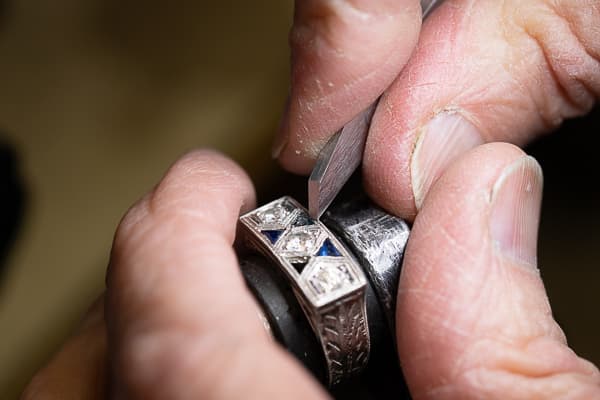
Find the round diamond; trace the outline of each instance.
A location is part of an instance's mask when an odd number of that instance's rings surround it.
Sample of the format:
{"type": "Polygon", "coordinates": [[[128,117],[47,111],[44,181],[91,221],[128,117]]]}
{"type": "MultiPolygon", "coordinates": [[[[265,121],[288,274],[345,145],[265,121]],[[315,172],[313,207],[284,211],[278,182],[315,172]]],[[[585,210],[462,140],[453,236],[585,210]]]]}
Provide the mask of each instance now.
{"type": "Polygon", "coordinates": [[[282,207],[278,205],[273,207],[265,210],[258,213],[257,214],[262,223],[269,224],[279,222],[287,216],[288,212],[282,207]]]}
{"type": "Polygon", "coordinates": [[[284,245],[284,249],[288,251],[293,252],[309,253],[315,247],[316,243],[316,236],[307,232],[298,232],[291,235],[289,235],[284,245]]]}
{"type": "Polygon", "coordinates": [[[296,227],[287,232],[280,240],[278,244],[281,255],[289,259],[295,259],[299,258],[305,260],[316,252],[323,240],[323,232],[316,226],[310,226],[306,227],[296,227]]]}
{"type": "Polygon", "coordinates": [[[344,264],[340,264],[336,265],[323,265],[315,274],[311,276],[310,282],[317,291],[322,294],[328,293],[341,288],[347,284],[352,284],[354,280],[347,268],[344,264]]]}

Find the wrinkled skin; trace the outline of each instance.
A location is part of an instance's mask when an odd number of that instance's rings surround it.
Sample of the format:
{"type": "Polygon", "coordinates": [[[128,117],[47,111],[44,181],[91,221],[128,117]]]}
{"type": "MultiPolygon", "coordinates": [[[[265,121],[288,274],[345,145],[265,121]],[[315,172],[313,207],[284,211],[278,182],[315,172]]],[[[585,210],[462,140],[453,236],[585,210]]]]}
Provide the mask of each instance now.
{"type": "MultiPolygon", "coordinates": [[[[288,109],[273,150],[285,168],[300,173],[308,172],[326,138],[386,89],[370,130],[364,161],[364,182],[372,198],[391,212],[415,221],[399,287],[397,317],[402,330],[397,333],[399,356],[414,399],[600,399],[600,371],[569,349],[563,332],[554,320],[537,266],[536,247],[543,179],[539,164],[517,147],[556,127],[563,119],[588,113],[600,94],[600,1],[446,0],[421,27],[417,0],[298,0],[291,38],[293,54],[292,88],[288,109]]],[[[255,206],[252,186],[243,170],[222,156],[205,150],[189,153],[174,164],[156,188],[129,210],[117,230],[107,276],[107,292],[90,310],[77,332],[33,379],[24,393],[24,399],[99,399],[105,397],[143,399],[327,398],[327,394],[316,381],[263,331],[256,306],[241,278],[232,246],[238,214],[255,206]]]]}

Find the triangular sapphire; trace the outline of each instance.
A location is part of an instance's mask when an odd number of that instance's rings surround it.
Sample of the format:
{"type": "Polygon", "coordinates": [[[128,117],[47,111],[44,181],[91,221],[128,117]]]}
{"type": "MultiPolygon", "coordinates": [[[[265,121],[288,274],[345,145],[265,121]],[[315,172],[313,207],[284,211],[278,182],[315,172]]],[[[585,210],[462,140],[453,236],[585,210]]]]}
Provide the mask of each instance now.
{"type": "Polygon", "coordinates": [[[260,232],[265,235],[273,245],[275,244],[284,231],[285,230],[264,230],[260,232]]]}
{"type": "Polygon", "coordinates": [[[317,253],[318,256],[332,256],[337,257],[341,256],[341,255],[337,249],[331,242],[329,239],[326,239],[321,247],[317,253]]]}

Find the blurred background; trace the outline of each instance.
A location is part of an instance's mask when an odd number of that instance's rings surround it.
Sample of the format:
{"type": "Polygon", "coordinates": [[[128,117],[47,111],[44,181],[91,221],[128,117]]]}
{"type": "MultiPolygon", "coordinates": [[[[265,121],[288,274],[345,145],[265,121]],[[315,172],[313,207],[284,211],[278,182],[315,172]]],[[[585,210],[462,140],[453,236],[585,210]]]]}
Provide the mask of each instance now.
{"type": "MultiPolygon", "coordinates": [[[[15,399],[34,371],[44,363],[70,331],[93,299],[100,295],[113,233],[124,211],[159,179],[165,170],[180,154],[194,147],[212,147],[227,153],[248,169],[264,202],[275,192],[301,192],[303,186],[281,187],[281,181],[300,186],[304,179],[286,179],[270,157],[270,139],[276,128],[287,92],[289,61],[286,35],[292,20],[293,0],[218,1],[56,0],[49,2],[30,0],[0,0],[0,399],[15,399]]],[[[546,137],[528,149],[542,164],[546,177],[545,199],[540,236],[540,266],[556,316],[566,332],[571,345],[581,355],[600,365],[600,323],[597,309],[600,305],[600,191],[598,187],[600,172],[593,137],[598,135],[599,110],[590,117],[569,122],[555,135],[546,137]]]]}

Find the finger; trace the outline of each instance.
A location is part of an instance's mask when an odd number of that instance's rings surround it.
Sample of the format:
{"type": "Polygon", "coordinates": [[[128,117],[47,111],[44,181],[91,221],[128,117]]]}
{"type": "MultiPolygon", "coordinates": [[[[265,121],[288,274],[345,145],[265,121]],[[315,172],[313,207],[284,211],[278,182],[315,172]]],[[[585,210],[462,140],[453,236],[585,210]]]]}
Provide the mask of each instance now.
{"type": "Polygon", "coordinates": [[[541,169],[535,160],[509,144],[488,144],[475,149],[453,164],[433,187],[416,219],[407,250],[399,287],[397,317],[399,353],[408,384],[414,399],[469,399],[600,398],[600,373],[592,364],[578,357],[567,346],[564,334],[554,320],[536,262],[536,246],[542,188],[541,169]]]}
{"type": "Polygon", "coordinates": [[[364,159],[365,182],[370,193],[381,205],[399,215],[412,218],[421,206],[430,187],[452,161],[466,151],[484,142],[500,141],[523,145],[541,133],[557,127],[564,119],[587,113],[600,93],[600,6],[598,2],[569,0],[493,1],[446,0],[431,16],[424,25],[415,54],[381,101],[373,120],[364,159]]]}
{"type": "Polygon", "coordinates": [[[77,331],[52,358],[47,365],[36,374],[21,396],[22,400],[42,399],[47,400],[76,400],[81,399],[98,400],[105,399],[106,393],[107,374],[106,329],[104,321],[104,300],[102,296],[92,307],[82,322],[77,331]]]}
{"type": "Polygon", "coordinates": [[[234,163],[215,153],[203,151],[190,153],[174,164],[155,190],[130,210],[120,225],[114,242],[107,282],[107,319],[109,330],[109,343],[114,354],[114,375],[117,382],[116,393],[126,398],[160,399],[217,398],[313,398],[323,395],[318,386],[301,367],[269,338],[259,318],[257,308],[244,284],[232,246],[237,218],[241,210],[246,210],[254,204],[253,189],[246,175],[234,163]]]}
{"type": "Polygon", "coordinates": [[[417,40],[421,22],[421,10],[418,0],[387,0],[381,1],[359,0],[297,0],[293,27],[290,36],[292,56],[291,92],[278,136],[274,144],[273,153],[287,169],[297,173],[308,173],[318,153],[328,138],[378,97],[397,75],[409,58],[417,40]]]}

